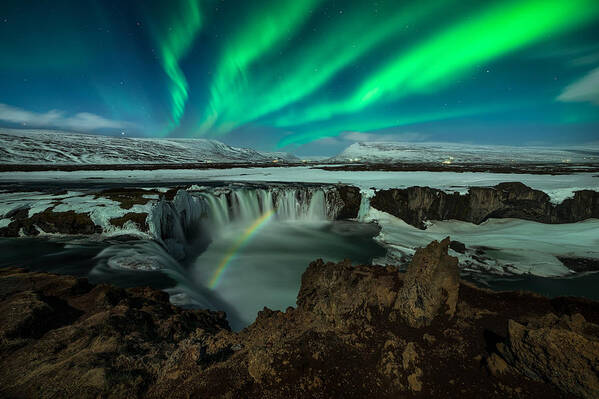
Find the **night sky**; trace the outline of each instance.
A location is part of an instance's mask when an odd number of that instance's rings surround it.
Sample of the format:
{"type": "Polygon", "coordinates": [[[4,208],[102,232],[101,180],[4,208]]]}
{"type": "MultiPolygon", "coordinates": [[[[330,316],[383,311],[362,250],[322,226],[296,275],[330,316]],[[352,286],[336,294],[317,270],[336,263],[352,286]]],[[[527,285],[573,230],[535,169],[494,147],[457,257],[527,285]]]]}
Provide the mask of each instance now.
{"type": "Polygon", "coordinates": [[[479,1],[459,0],[379,1],[273,0],[168,0],[160,1],[94,0],[2,0],[0,4],[0,126],[56,129],[126,136],[215,138],[229,144],[266,150],[281,149],[309,155],[333,154],[355,141],[444,141],[489,144],[523,144],[546,145],[584,144],[599,141],[599,0],[519,0],[479,1]]]}

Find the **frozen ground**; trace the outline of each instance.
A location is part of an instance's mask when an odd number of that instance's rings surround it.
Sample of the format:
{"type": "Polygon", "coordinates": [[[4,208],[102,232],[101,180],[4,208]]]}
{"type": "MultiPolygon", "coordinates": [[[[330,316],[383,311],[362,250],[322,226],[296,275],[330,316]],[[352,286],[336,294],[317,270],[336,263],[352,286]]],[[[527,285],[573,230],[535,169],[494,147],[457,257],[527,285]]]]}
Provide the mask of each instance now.
{"type": "Polygon", "coordinates": [[[331,160],[335,162],[415,162],[468,163],[498,163],[502,164],[519,163],[586,163],[599,162],[599,147],[580,146],[562,147],[497,146],[450,143],[420,143],[365,142],[353,144],[331,160]]]}
{"type": "MultiPolygon", "coordinates": [[[[508,181],[518,181],[548,193],[554,202],[560,202],[577,190],[586,189],[599,190],[599,176],[588,173],[553,176],[549,175],[481,173],[431,172],[329,171],[307,167],[273,167],[269,168],[239,168],[211,170],[92,171],[56,172],[12,172],[0,173],[0,182],[10,186],[28,184],[37,190],[45,184],[61,187],[77,184],[81,186],[116,183],[136,187],[163,185],[167,187],[179,184],[200,185],[204,182],[237,182],[344,183],[358,186],[366,193],[372,194],[372,189],[401,188],[417,185],[434,187],[449,191],[465,192],[470,186],[491,186],[508,181]]],[[[388,214],[369,208],[367,200],[360,212],[362,221],[375,221],[383,228],[376,240],[390,250],[387,258],[379,259],[379,263],[397,263],[402,256],[411,255],[416,247],[422,246],[434,239],[441,239],[447,236],[464,243],[472,250],[460,256],[461,263],[468,269],[503,274],[530,274],[540,276],[560,276],[572,273],[554,256],[584,257],[599,258],[599,220],[594,219],[572,224],[548,225],[514,219],[490,220],[480,225],[455,221],[434,222],[425,230],[419,230],[388,214]],[[474,253],[477,247],[484,248],[484,255],[474,253]]],[[[123,210],[118,203],[106,198],[96,198],[83,190],[54,195],[35,192],[0,192],[0,215],[4,215],[15,208],[30,206],[30,215],[54,206],[56,211],[89,212],[94,222],[104,227],[107,234],[135,234],[135,226],[128,225],[117,229],[108,222],[110,218],[119,217],[128,212],[150,212],[154,200],[145,205],[135,205],[134,209],[123,210]]],[[[10,221],[0,216],[0,227],[5,225],[10,221]]],[[[158,189],[154,187],[154,193],[148,193],[155,201],[158,189]]]]}
{"type": "Polygon", "coordinates": [[[516,219],[491,219],[479,225],[460,221],[436,221],[431,223],[426,230],[420,230],[391,215],[371,208],[364,220],[377,222],[382,229],[376,240],[389,250],[387,256],[376,260],[377,264],[397,264],[400,257],[413,255],[415,248],[424,246],[433,240],[441,240],[446,237],[465,243],[470,250],[463,254],[452,251],[452,255],[458,256],[463,271],[486,272],[509,275],[528,274],[547,277],[563,276],[573,273],[559,261],[555,256],[599,258],[599,220],[595,219],[569,224],[550,225],[516,219]],[[480,253],[476,254],[476,249],[482,249],[480,253]]]}
{"type": "MultiPolygon", "coordinates": [[[[121,217],[128,213],[150,213],[155,201],[150,201],[144,205],[136,204],[127,209],[123,209],[117,201],[87,193],[74,191],[69,191],[65,193],[57,195],[39,192],[24,192],[0,193],[0,228],[8,225],[12,219],[5,217],[12,211],[28,207],[28,217],[44,211],[51,208],[53,212],[66,212],[71,211],[88,214],[95,225],[102,227],[105,236],[127,234],[145,237],[149,237],[149,235],[141,232],[137,226],[130,222],[125,223],[122,227],[116,227],[110,223],[110,219],[121,217]]],[[[152,200],[158,200],[158,196],[149,192],[145,198],[152,200]]]]}
{"type": "Polygon", "coordinates": [[[285,153],[258,152],[251,149],[231,147],[215,140],[197,139],[152,139],[116,137],[43,130],[0,129],[0,163],[9,164],[146,164],[169,163],[192,163],[215,162],[221,163],[236,162],[270,162],[276,159],[299,161],[295,156],[285,153]]]}
{"type": "Polygon", "coordinates": [[[294,167],[245,168],[189,170],[87,171],[0,172],[0,183],[23,183],[32,185],[46,183],[83,183],[87,182],[102,183],[129,183],[133,186],[141,184],[181,183],[200,184],[205,181],[271,182],[342,183],[354,185],[364,189],[372,189],[403,188],[413,186],[428,186],[452,192],[456,191],[465,193],[470,186],[492,186],[502,182],[519,181],[533,188],[546,192],[554,202],[560,202],[571,195],[575,191],[584,189],[599,190],[599,175],[591,173],[581,173],[566,175],[511,174],[472,172],[430,172],[426,171],[410,172],[376,171],[330,171],[301,166],[294,167]]]}

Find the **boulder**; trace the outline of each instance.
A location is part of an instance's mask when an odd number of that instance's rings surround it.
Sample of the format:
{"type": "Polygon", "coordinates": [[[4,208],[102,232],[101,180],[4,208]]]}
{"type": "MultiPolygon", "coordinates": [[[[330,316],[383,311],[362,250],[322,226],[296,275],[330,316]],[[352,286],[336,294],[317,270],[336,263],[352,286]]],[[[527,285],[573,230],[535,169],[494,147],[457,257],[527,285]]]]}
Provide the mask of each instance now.
{"type": "Polygon", "coordinates": [[[421,248],[417,250],[407,270],[403,286],[399,291],[394,307],[399,310],[400,315],[406,323],[412,327],[417,328],[429,325],[438,314],[442,312],[451,317],[455,312],[458,298],[459,286],[459,280],[458,259],[448,255],[449,237],[440,242],[433,241],[425,248],[421,248]]]}
{"type": "Polygon", "coordinates": [[[565,392],[584,398],[599,398],[599,342],[596,337],[589,337],[575,330],[580,323],[577,319],[567,324],[570,328],[565,325],[545,326],[526,326],[510,319],[508,325],[508,337],[506,345],[499,346],[500,351],[510,366],[529,377],[539,381],[547,381],[553,384],[565,392]]]}

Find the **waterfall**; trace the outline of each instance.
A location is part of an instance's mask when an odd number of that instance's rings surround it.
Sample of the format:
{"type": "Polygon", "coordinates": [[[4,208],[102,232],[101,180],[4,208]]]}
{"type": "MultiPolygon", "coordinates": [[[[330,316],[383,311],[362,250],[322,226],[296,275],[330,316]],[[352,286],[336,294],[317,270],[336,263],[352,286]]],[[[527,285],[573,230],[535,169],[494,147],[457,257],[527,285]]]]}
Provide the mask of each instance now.
{"type": "MultiPolygon", "coordinates": [[[[154,207],[148,219],[150,232],[157,241],[162,244],[170,255],[177,259],[184,259],[188,254],[188,248],[191,243],[197,244],[196,239],[202,235],[203,226],[202,219],[205,212],[205,207],[204,203],[201,199],[191,195],[186,190],[179,190],[172,201],[167,201],[163,199],[154,207]]],[[[207,245],[204,239],[203,244],[207,245]]]]}
{"type": "Polygon", "coordinates": [[[361,200],[357,220],[361,222],[365,221],[368,215],[370,208],[370,200],[375,194],[374,190],[370,189],[361,190],[360,195],[361,193],[361,200]]]}
{"type": "Polygon", "coordinates": [[[322,221],[330,219],[324,189],[284,187],[274,187],[269,189],[257,189],[247,188],[231,190],[227,193],[218,193],[204,192],[200,194],[205,203],[207,219],[212,223],[213,227],[225,226],[229,223],[250,223],[269,211],[274,210],[277,220],[301,220],[322,221]]]}
{"type": "Polygon", "coordinates": [[[244,187],[240,188],[234,187],[207,189],[201,191],[189,190],[179,190],[172,201],[162,200],[154,207],[148,220],[151,234],[175,259],[184,259],[209,244],[211,239],[215,238],[232,224],[251,224],[267,212],[274,211],[276,220],[325,221],[334,219],[342,202],[335,187],[310,187],[276,186],[265,188],[244,187]]]}

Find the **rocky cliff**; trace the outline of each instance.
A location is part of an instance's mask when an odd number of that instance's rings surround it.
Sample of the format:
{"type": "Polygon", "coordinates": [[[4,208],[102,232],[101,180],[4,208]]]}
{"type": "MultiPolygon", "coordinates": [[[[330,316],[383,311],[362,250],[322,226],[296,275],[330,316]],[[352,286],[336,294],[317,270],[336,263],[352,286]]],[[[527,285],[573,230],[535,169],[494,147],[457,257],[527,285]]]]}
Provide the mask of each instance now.
{"type": "Polygon", "coordinates": [[[577,191],[572,198],[566,199],[559,204],[552,204],[547,194],[517,182],[499,184],[493,187],[471,187],[467,194],[449,193],[433,188],[416,186],[403,189],[378,190],[371,200],[371,207],[391,214],[418,228],[423,228],[428,220],[459,220],[479,224],[490,218],[516,218],[545,223],[570,223],[592,218],[599,218],[599,192],[588,190],[577,191]]]}
{"type": "Polygon", "coordinates": [[[599,391],[597,372],[599,364],[599,303],[575,298],[549,299],[528,293],[487,291],[459,281],[455,259],[447,255],[448,239],[419,250],[405,274],[393,267],[351,266],[349,262],[325,263],[320,260],[311,263],[303,275],[296,308],[288,308],[285,312],[263,309],[254,323],[239,333],[230,332],[222,313],[178,309],[170,305],[165,294],[149,289],[118,289],[107,286],[92,286],[84,280],[12,269],[0,271],[0,397],[116,397],[307,398],[349,398],[448,397],[527,398],[598,397],[599,391]]]}

